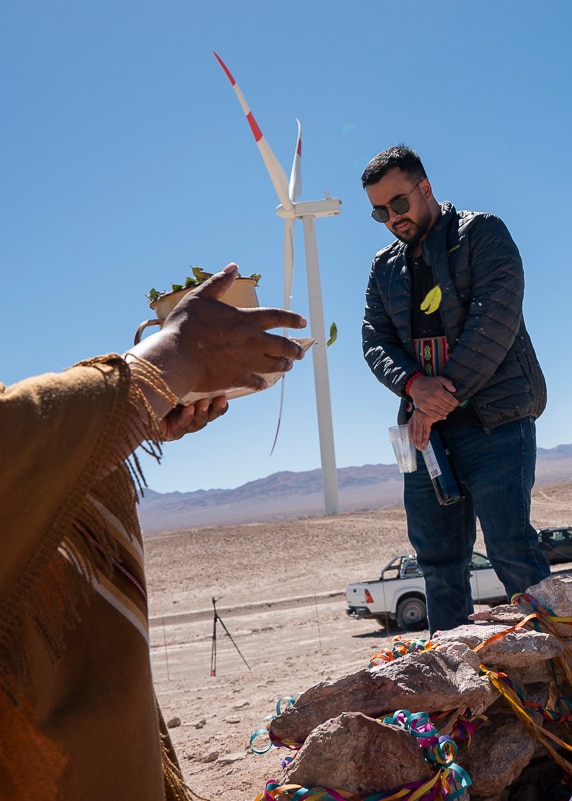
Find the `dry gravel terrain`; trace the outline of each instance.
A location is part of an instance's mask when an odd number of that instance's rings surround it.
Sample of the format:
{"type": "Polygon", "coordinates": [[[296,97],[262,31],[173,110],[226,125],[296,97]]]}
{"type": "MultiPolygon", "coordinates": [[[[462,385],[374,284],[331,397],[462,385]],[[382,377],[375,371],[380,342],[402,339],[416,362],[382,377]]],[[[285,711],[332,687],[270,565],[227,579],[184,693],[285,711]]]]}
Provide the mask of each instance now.
{"type": "MultiPolygon", "coordinates": [[[[145,541],[148,581],[151,600],[151,640],[153,668],[159,700],[167,721],[181,721],[171,732],[187,784],[198,798],[254,801],[268,780],[279,777],[283,748],[260,755],[251,754],[248,741],[266,715],[275,714],[277,699],[299,693],[319,681],[336,678],[367,666],[370,656],[382,647],[389,647],[396,630],[386,631],[372,621],[356,621],[346,616],[343,589],[348,581],[376,578],[382,565],[398,552],[408,551],[403,508],[397,508],[356,514],[190,530],[149,536],[145,541]],[[215,627],[213,597],[218,615],[215,627]]],[[[539,527],[572,524],[572,483],[538,487],[533,494],[533,523],[539,527]]]]}

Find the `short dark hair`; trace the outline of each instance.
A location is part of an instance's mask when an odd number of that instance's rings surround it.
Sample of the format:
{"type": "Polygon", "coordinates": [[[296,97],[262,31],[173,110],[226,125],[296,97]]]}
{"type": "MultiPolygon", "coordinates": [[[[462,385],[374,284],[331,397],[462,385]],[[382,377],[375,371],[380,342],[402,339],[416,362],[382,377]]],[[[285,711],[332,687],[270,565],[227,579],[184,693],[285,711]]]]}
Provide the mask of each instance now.
{"type": "Polygon", "coordinates": [[[376,155],[367,165],[361,177],[362,185],[364,187],[374,184],[380,181],[391,168],[398,168],[408,174],[413,178],[419,180],[428,178],[420,158],[416,152],[403,144],[398,144],[376,155]]]}

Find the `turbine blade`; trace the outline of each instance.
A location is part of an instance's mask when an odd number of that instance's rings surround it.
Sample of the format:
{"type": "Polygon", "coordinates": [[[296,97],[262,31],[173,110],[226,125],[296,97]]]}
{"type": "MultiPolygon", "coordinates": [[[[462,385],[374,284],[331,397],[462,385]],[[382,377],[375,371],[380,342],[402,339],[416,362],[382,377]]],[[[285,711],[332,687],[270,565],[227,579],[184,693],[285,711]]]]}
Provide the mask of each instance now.
{"type": "Polygon", "coordinates": [[[302,139],[301,134],[302,130],[300,120],[296,118],[298,129],[296,145],[292,166],[288,190],[290,200],[294,203],[299,199],[302,187],[301,167],[302,145],[302,139]]]}
{"type": "Polygon", "coordinates": [[[287,212],[294,208],[288,193],[288,181],[285,172],[264,137],[245,99],[232,74],[221,58],[213,51],[214,55],[230,82],[239,101],[247,120],[280,202],[287,212]]]}
{"type": "MultiPolygon", "coordinates": [[[[284,236],[283,261],[284,281],[284,308],[289,310],[291,300],[293,279],[294,261],[294,244],[293,237],[295,219],[285,220],[284,236]]],[[[270,456],[272,456],[278,439],[282,417],[285,395],[285,383],[286,375],[284,374],[281,379],[280,403],[276,428],[274,438],[270,452],[270,456]]],[[[288,336],[288,329],[284,328],[283,332],[284,336],[288,336]]]]}
{"type": "Polygon", "coordinates": [[[284,402],[285,392],[285,375],[283,375],[281,379],[281,386],[280,401],[278,417],[276,429],[275,434],[270,453],[269,455],[272,456],[274,450],[276,445],[280,429],[281,422],[284,402]]]}

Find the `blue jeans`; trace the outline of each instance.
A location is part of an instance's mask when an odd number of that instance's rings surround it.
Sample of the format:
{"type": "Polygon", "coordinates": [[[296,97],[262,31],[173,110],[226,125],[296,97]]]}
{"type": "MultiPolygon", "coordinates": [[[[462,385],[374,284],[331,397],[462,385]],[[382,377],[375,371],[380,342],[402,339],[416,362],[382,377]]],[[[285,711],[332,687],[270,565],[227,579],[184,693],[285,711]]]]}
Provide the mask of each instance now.
{"type": "Polygon", "coordinates": [[[428,619],[431,633],[439,629],[446,630],[466,623],[473,608],[470,585],[469,563],[476,537],[476,518],[480,522],[488,556],[509,598],[550,575],[549,564],[537,545],[537,534],[530,522],[531,491],[534,483],[536,452],[535,422],[527,418],[505,424],[491,431],[476,427],[453,430],[442,435],[465,499],[451,506],[440,506],[420,452],[417,471],[404,476],[404,500],[407,517],[408,535],[424,574],[426,586],[428,619]]]}

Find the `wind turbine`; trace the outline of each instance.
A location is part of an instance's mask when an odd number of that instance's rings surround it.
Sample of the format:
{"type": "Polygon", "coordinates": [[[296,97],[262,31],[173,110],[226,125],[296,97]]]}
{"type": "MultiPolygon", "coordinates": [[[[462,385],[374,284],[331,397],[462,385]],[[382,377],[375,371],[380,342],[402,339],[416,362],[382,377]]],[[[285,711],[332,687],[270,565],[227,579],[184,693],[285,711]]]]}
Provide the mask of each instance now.
{"type": "Polygon", "coordinates": [[[280,202],[275,211],[285,222],[284,239],[284,306],[289,309],[291,296],[294,258],[293,236],[295,220],[301,219],[303,225],[311,335],[317,341],[312,350],[324,497],[325,513],[329,515],[338,513],[338,491],[326,349],[326,340],[323,313],[315,225],[315,218],[340,215],[341,201],[327,194],[322,201],[297,202],[301,191],[301,124],[297,119],[298,133],[290,181],[263,135],[242,93],[229,69],[220,57],[214,53],[231,84],[243,110],[280,202]]]}

